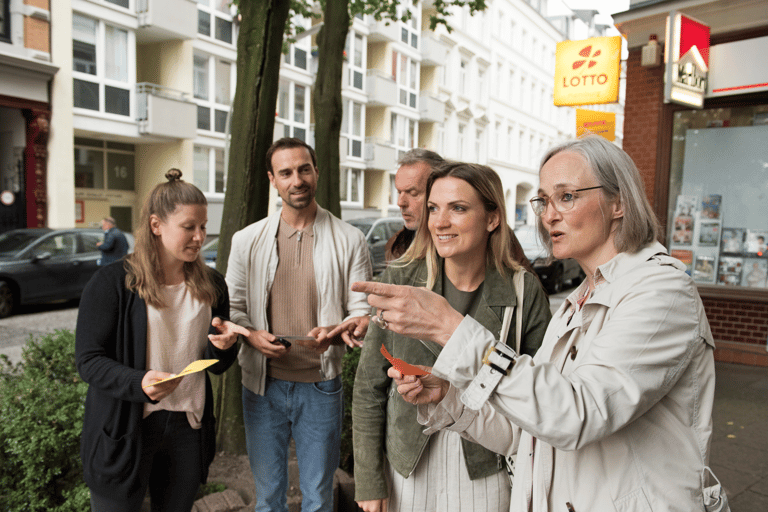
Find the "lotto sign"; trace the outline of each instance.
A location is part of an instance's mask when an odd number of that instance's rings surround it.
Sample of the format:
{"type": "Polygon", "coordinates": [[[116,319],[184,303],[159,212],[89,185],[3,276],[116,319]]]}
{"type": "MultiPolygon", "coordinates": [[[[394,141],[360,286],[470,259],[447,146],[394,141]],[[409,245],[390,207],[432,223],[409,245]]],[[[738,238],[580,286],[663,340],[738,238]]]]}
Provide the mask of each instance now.
{"type": "Polygon", "coordinates": [[[554,105],[566,106],[613,103],[618,101],[621,52],[621,36],[593,38],[579,41],[565,41],[557,44],[554,96],[554,105]]]}
{"type": "Polygon", "coordinates": [[[586,133],[590,133],[599,135],[610,141],[614,141],[615,137],[615,113],[588,110],[584,109],[576,109],[576,136],[579,137],[586,133]]]}

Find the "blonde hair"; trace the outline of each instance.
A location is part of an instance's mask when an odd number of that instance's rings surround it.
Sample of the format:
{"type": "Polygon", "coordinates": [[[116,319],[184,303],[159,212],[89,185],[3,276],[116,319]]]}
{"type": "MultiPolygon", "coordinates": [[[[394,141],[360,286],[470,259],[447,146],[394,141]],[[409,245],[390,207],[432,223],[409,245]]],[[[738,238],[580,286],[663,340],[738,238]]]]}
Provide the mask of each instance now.
{"type": "MultiPolygon", "coordinates": [[[[539,171],[552,157],[562,152],[573,153],[582,157],[602,188],[602,192],[608,200],[618,200],[623,210],[623,216],[619,221],[615,234],[614,245],[618,252],[634,253],[656,240],[660,230],[658,220],[651,206],[644,189],[643,182],[638,169],[627,153],[599,135],[587,135],[580,138],[566,141],[551,148],[542,159],[539,171]]],[[[536,217],[540,238],[552,257],[552,241],[540,218],[536,217]]]]}
{"type": "MultiPolygon", "coordinates": [[[[161,297],[161,287],[165,282],[165,278],[160,260],[160,239],[150,229],[150,216],[155,215],[164,222],[181,205],[207,205],[207,200],[201,191],[195,186],[180,179],[182,174],[180,170],[174,168],[169,170],[165,175],[168,181],[157,185],[150,193],[142,208],[140,222],[135,234],[135,250],[125,260],[125,267],[127,272],[125,284],[128,289],[138,294],[147,304],[160,308],[165,307],[161,297]]],[[[204,263],[199,256],[196,260],[184,263],[183,268],[186,283],[193,296],[202,302],[213,305],[217,302],[222,293],[213,279],[212,271],[204,263]]]]}
{"type": "MultiPolygon", "coordinates": [[[[502,183],[497,173],[489,167],[477,164],[446,161],[435,169],[430,175],[427,182],[426,195],[428,200],[434,182],[442,178],[455,177],[468,183],[478,194],[486,212],[499,211],[499,225],[489,234],[486,249],[486,267],[493,266],[502,276],[507,277],[521,267],[512,254],[512,230],[507,223],[507,216],[502,183]]],[[[427,268],[427,288],[432,288],[437,278],[438,270],[437,252],[428,225],[429,210],[426,202],[414,240],[410,247],[395,264],[404,266],[414,261],[426,260],[427,268]]]]}

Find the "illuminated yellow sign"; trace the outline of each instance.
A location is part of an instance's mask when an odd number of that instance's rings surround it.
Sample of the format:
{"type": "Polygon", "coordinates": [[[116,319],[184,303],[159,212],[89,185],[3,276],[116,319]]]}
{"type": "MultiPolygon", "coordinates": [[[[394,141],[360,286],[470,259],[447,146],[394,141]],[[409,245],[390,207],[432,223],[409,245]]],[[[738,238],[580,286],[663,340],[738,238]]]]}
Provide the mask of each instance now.
{"type": "Polygon", "coordinates": [[[554,95],[554,105],[566,106],[613,103],[618,101],[621,51],[621,36],[593,38],[579,41],[564,41],[557,44],[554,95]]]}
{"type": "Polygon", "coordinates": [[[612,113],[582,109],[576,109],[576,135],[578,137],[586,133],[591,133],[599,135],[610,141],[614,141],[615,137],[615,113],[612,113]]]}

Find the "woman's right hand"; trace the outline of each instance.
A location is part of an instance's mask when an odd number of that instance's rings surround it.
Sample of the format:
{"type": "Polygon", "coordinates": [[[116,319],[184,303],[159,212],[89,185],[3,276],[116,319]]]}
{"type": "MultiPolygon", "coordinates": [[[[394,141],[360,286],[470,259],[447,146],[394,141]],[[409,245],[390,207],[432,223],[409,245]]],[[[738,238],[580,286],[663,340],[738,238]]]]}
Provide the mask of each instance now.
{"type": "Polygon", "coordinates": [[[365,512],[387,512],[387,499],[378,499],[374,500],[356,501],[357,505],[365,512]]]}
{"type": "MultiPolygon", "coordinates": [[[[431,374],[419,377],[411,375],[406,376],[393,367],[389,367],[387,375],[394,380],[397,386],[397,390],[401,395],[405,401],[415,405],[422,405],[432,403],[439,403],[446,395],[450,386],[450,383],[431,374]]],[[[432,371],[430,366],[415,365],[428,372],[432,371]]]]}
{"type": "Polygon", "coordinates": [[[152,370],[150,370],[145,373],[141,383],[143,391],[148,397],[154,401],[160,401],[174,391],[183,379],[183,377],[160,383],[156,385],[151,384],[174,376],[174,374],[152,370]]]}

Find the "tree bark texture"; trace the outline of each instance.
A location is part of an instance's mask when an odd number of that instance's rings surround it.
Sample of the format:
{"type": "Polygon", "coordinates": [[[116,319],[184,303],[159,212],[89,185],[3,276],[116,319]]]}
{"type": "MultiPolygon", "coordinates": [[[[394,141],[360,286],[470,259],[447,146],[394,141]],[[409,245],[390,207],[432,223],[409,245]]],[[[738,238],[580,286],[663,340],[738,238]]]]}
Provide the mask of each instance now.
{"type": "MultiPolygon", "coordinates": [[[[267,175],[265,157],[273,138],[282,44],[290,3],[285,0],[246,0],[239,3],[241,19],[237,44],[237,81],[230,125],[231,134],[226,188],[217,257],[217,270],[225,274],[233,234],[246,226],[267,216],[270,184],[267,175]]],[[[212,377],[214,392],[214,409],[217,420],[217,450],[241,455],[246,452],[241,397],[242,391],[240,366],[235,363],[224,375],[212,377]]]]}
{"type": "Polygon", "coordinates": [[[324,24],[317,37],[318,49],[318,70],[313,92],[313,105],[315,117],[315,148],[317,156],[317,163],[320,175],[317,186],[316,199],[319,204],[338,217],[341,218],[340,193],[340,160],[339,141],[342,122],[343,108],[341,91],[342,85],[343,54],[350,23],[348,6],[349,0],[325,1],[323,20],[324,24]]]}

